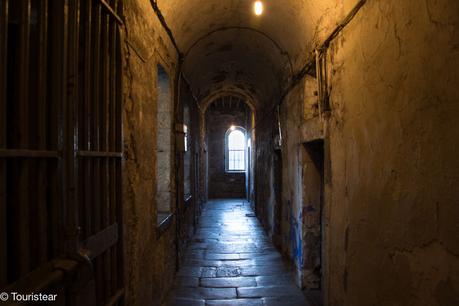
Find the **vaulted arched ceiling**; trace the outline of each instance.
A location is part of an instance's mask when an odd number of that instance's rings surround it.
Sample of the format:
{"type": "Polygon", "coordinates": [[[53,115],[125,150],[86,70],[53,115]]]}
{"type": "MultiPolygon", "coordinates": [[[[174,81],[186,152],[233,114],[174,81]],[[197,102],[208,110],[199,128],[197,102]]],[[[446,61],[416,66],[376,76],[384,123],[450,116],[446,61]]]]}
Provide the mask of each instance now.
{"type": "Polygon", "coordinates": [[[173,34],[180,50],[184,55],[183,70],[198,97],[203,98],[216,91],[233,87],[245,91],[263,103],[267,103],[278,98],[283,84],[293,73],[301,68],[307,53],[315,42],[328,30],[322,21],[328,15],[335,14],[342,8],[344,0],[290,0],[263,0],[264,10],[262,16],[255,16],[253,9],[254,0],[157,0],[156,3],[173,34]]]}

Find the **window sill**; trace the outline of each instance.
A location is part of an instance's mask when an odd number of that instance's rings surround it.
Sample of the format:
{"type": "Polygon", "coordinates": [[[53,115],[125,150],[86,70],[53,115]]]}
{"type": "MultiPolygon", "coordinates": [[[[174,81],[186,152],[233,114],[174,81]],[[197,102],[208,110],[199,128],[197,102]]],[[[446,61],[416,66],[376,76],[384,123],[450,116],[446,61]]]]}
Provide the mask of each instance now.
{"type": "Polygon", "coordinates": [[[169,229],[172,223],[173,217],[174,215],[171,213],[158,213],[157,220],[157,225],[156,230],[158,239],[164,232],[165,232],[169,229]]]}

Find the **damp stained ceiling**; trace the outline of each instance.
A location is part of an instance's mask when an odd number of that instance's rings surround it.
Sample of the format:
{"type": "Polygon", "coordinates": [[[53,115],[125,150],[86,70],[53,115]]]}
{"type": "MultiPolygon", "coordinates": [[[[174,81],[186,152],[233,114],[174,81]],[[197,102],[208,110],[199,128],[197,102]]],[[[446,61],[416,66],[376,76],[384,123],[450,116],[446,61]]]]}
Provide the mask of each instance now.
{"type": "Polygon", "coordinates": [[[294,73],[300,70],[313,46],[325,36],[336,22],[336,18],[351,0],[262,0],[264,9],[262,16],[255,16],[253,6],[255,1],[249,0],[157,0],[156,3],[173,34],[184,59],[182,70],[199,99],[203,99],[209,95],[222,90],[232,90],[242,92],[253,97],[259,107],[278,99],[282,91],[282,87],[294,73]]]}

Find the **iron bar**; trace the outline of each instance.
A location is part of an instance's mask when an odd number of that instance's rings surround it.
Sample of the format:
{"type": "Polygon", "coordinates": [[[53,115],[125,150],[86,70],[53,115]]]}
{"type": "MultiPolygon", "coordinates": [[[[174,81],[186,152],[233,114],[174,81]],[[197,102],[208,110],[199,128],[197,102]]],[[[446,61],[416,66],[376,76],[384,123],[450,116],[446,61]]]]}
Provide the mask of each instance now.
{"type": "Polygon", "coordinates": [[[123,21],[122,19],[110,5],[104,0],[99,0],[99,1],[102,5],[107,11],[116,21],[119,25],[123,25],[123,21]]]}
{"type": "MultiPolygon", "coordinates": [[[[15,123],[18,133],[12,141],[17,142],[16,145],[22,149],[29,146],[28,124],[29,122],[29,64],[31,5],[30,0],[19,0],[16,7],[19,23],[19,42],[17,52],[17,68],[15,93],[16,101],[13,100],[17,105],[15,117],[15,123]]],[[[15,222],[13,238],[14,244],[14,257],[17,261],[18,265],[16,270],[15,277],[22,276],[29,272],[31,267],[30,240],[30,218],[29,201],[30,201],[28,189],[29,179],[29,169],[30,163],[26,160],[16,160],[14,166],[16,177],[12,181],[17,197],[15,203],[9,203],[13,211],[13,219],[15,222]]]]}
{"type": "MultiPolygon", "coordinates": [[[[92,98],[92,122],[91,135],[92,133],[91,151],[101,151],[100,144],[100,132],[101,128],[100,124],[101,84],[101,60],[104,54],[101,54],[102,11],[101,2],[94,2],[93,13],[93,42],[92,75],[93,79],[92,98]]],[[[91,236],[102,230],[101,221],[101,196],[100,192],[101,176],[101,163],[100,159],[95,159],[91,161],[92,165],[92,202],[92,207],[91,211],[93,228],[92,228],[91,236]]],[[[103,275],[102,264],[102,258],[94,258],[94,266],[96,293],[96,303],[101,305],[103,301],[104,287],[101,277],[103,275]]]]}
{"type": "MultiPolygon", "coordinates": [[[[101,90],[100,109],[100,128],[101,132],[100,147],[102,151],[108,150],[108,146],[109,102],[109,81],[110,77],[109,72],[109,28],[110,20],[109,15],[103,14],[101,17],[101,50],[102,54],[101,59],[101,79],[100,86],[101,90]]],[[[101,167],[101,187],[100,191],[101,196],[101,200],[100,204],[101,208],[101,227],[105,228],[110,224],[108,219],[109,217],[109,177],[108,179],[109,171],[109,158],[100,159],[101,167]]],[[[106,301],[110,296],[110,282],[106,281],[106,280],[111,278],[109,249],[101,255],[101,259],[103,263],[103,279],[104,279],[102,291],[103,300],[106,301]]]]}
{"type": "MultiPolygon", "coordinates": [[[[38,44],[36,47],[38,60],[37,63],[37,96],[37,122],[38,126],[37,130],[38,150],[47,150],[47,121],[47,90],[46,86],[47,82],[47,62],[48,26],[48,0],[43,0],[38,3],[38,44]]],[[[37,228],[36,232],[38,235],[37,239],[34,238],[38,264],[42,264],[49,259],[48,249],[49,241],[47,233],[48,225],[47,190],[47,163],[50,161],[41,159],[37,161],[37,171],[38,181],[36,185],[36,194],[37,228]]]]}
{"type": "MultiPolygon", "coordinates": [[[[122,88],[123,77],[122,76],[122,60],[123,62],[121,43],[124,39],[121,32],[118,27],[116,30],[116,48],[115,53],[116,75],[114,73],[116,94],[114,99],[115,107],[115,141],[114,148],[118,151],[123,151],[123,138],[122,127],[123,129],[122,121],[123,111],[122,88]]],[[[123,207],[122,202],[123,194],[122,190],[123,190],[122,178],[123,174],[123,159],[118,159],[114,161],[115,167],[115,194],[116,202],[114,207],[115,211],[114,213],[119,226],[119,233],[120,237],[123,237],[123,207]]],[[[121,288],[124,286],[123,249],[123,239],[120,239],[115,255],[114,262],[117,277],[116,280],[116,287],[121,288]]],[[[123,3],[121,0],[117,0],[117,10],[121,12],[123,3]]]]}
{"type": "MultiPolygon", "coordinates": [[[[115,143],[116,145],[116,119],[115,114],[116,104],[116,78],[117,74],[116,67],[116,47],[117,43],[116,36],[117,26],[116,22],[112,20],[109,25],[109,71],[108,73],[110,77],[108,87],[109,85],[108,130],[108,145],[107,150],[112,151],[116,150],[115,143]]],[[[108,175],[109,192],[108,197],[109,197],[108,218],[110,224],[117,222],[116,217],[116,166],[117,160],[112,159],[108,161],[109,172],[108,175]]],[[[118,249],[116,247],[109,250],[109,254],[111,277],[109,282],[110,288],[110,295],[118,289],[117,284],[117,269],[116,254],[118,249]]],[[[112,0],[112,5],[117,8],[117,0],[112,0]]]]}
{"type": "Polygon", "coordinates": [[[77,104],[78,106],[78,87],[79,49],[79,14],[78,10],[80,0],[67,0],[67,4],[65,8],[67,11],[66,33],[67,55],[66,59],[67,65],[66,83],[64,85],[67,102],[64,109],[64,128],[63,132],[64,138],[64,146],[63,150],[64,160],[64,176],[66,181],[65,188],[65,195],[66,199],[64,220],[66,223],[66,252],[70,254],[76,254],[78,251],[79,220],[76,188],[77,184],[76,175],[76,161],[74,158],[75,143],[74,139],[78,137],[77,104]]]}
{"type": "Polygon", "coordinates": [[[13,149],[0,149],[0,158],[60,158],[61,156],[60,152],[56,151],[38,150],[13,149]]]}
{"type": "MultiPolygon", "coordinates": [[[[0,1],[0,149],[6,147],[6,136],[7,126],[6,122],[7,118],[6,107],[6,101],[7,55],[7,40],[8,18],[8,0],[0,1]]],[[[7,270],[8,264],[7,247],[8,243],[7,220],[7,204],[6,183],[7,177],[6,168],[7,164],[5,160],[0,159],[0,287],[3,287],[7,282],[7,270]]]]}
{"type": "MultiPolygon", "coordinates": [[[[84,87],[84,99],[83,114],[81,114],[81,120],[85,120],[82,127],[83,139],[83,144],[78,150],[91,150],[92,135],[91,130],[92,109],[90,104],[92,91],[91,86],[92,74],[91,76],[92,50],[93,38],[91,34],[92,27],[93,5],[90,1],[85,1],[84,13],[85,17],[84,24],[85,31],[84,38],[84,87]]],[[[83,203],[82,205],[83,215],[81,219],[84,220],[85,238],[91,233],[92,226],[92,219],[90,213],[92,207],[92,200],[91,191],[92,186],[91,182],[92,162],[91,160],[81,160],[83,173],[82,177],[83,181],[83,190],[81,190],[83,203]]],[[[84,151],[77,151],[77,156],[84,156],[84,151]]]]}

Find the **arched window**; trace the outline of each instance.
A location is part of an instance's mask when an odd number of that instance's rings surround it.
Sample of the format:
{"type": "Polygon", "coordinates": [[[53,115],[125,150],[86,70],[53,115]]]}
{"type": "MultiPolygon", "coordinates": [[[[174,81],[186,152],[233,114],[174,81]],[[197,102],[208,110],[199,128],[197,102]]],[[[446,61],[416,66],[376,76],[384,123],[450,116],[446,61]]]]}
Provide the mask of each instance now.
{"type": "Polygon", "coordinates": [[[231,127],[226,134],[226,170],[230,172],[244,172],[246,169],[245,153],[246,149],[246,141],[245,130],[242,128],[231,127]]]}

